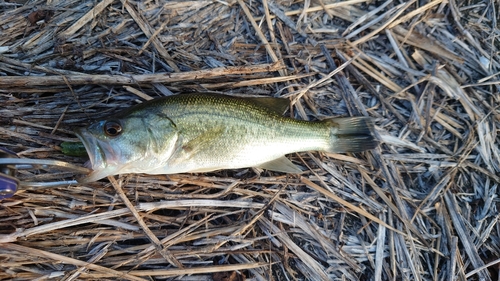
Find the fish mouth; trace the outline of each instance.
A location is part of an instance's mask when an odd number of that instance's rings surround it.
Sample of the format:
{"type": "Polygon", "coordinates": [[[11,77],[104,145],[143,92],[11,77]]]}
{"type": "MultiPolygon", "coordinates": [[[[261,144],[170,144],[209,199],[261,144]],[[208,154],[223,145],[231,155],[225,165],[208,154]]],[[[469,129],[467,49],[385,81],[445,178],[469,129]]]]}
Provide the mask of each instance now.
{"type": "MultiPolygon", "coordinates": [[[[88,132],[88,130],[84,128],[75,129],[75,133],[80,140],[83,144],[89,156],[90,162],[90,168],[94,170],[98,168],[103,168],[105,165],[105,160],[106,156],[100,147],[96,138],[92,136],[92,134],[88,132]]],[[[84,166],[88,166],[87,162],[84,166]]]]}
{"type": "Polygon", "coordinates": [[[81,183],[86,183],[96,181],[107,176],[111,174],[108,167],[106,160],[106,155],[104,150],[101,146],[98,139],[91,134],[86,128],[79,128],[75,130],[75,133],[80,140],[83,144],[89,156],[90,166],[88,161],[85,166],[93,170],[91,173],[83,177],[76,179],[81,183]]]}

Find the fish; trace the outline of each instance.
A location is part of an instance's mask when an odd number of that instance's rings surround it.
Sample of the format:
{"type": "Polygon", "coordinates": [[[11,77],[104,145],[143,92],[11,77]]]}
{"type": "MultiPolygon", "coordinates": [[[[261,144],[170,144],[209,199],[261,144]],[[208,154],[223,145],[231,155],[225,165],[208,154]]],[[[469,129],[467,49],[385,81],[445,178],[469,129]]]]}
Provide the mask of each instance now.
{"type": "Polygon", "coordinates": [[[353,117],[329,118],[318,121],[306,121],[283,116],[289,105],[289,99],[269,97],[238,97],[220,94],[187,93],[153,99],[133,106],[107,118],[95,122],[86,127],[76,129],[75,133],[82,142],[89,156],[91,173],[77,180],[83,183],[92,182],[113,175],[134,173],[151,174],[204,173],[218,170],[254,167],[285,173],[300,173],[303,171],[285,157],[286,154],[308,151],[320,151],[333,153],[360,152],[374,148],[379,144],[374,134],[374,123],[370,117],[353,117]]]}

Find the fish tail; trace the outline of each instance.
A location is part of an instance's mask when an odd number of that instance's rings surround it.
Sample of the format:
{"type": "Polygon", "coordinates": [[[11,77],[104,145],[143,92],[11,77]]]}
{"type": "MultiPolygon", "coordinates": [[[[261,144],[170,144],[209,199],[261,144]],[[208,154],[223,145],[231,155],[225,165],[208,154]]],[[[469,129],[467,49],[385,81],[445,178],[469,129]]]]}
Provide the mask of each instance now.
{"type": "Polygon", "coordinates": [[[330,148],[326,151],[333,153],[359,152],[375,148],[378,144],[378,140],[374,137],[374,127],[373,120],[369,117],[348,117],[346,118],[335,118],[324,120],[323,122],[327,123],[330,129],[330,148]]]}

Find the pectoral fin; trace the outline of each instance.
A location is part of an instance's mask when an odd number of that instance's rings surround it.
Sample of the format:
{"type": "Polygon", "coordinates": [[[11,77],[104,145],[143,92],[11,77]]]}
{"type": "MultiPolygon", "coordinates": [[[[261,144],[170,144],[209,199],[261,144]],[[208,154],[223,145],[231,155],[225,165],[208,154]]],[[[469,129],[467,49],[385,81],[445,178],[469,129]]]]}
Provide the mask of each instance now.
{"type": "Polygon", "coordinates": [[[259,165],[256,167],[269,170],[281,172],[286,173],[301,173],[302,171],[300,169],[284,156],[281,157],[276,159],[259,165]]]}
{"type": "Polygon", "coordinates": [[[216,128],[213,128],[191,139],[182,141],[181,142],[177,150],[178,153],[183,156],[181,159],[188,159],[192,157],[201,151],[206,151],[209,147],[214,145],[214,143],[224,132],[224,128],[220,127],[216,128]]]}

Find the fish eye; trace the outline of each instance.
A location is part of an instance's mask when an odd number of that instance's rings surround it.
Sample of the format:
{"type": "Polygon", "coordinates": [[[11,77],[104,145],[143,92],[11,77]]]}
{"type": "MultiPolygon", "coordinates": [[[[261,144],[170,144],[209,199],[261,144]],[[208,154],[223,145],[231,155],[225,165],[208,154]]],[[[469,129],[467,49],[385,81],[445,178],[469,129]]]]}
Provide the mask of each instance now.
{"type": "Polygon", "coordinates": [[[118,122],[114,121],[109,121],[104,124],[104,132],[107,136],[114,137],[115,137],[121,134],[122,130],[122,127],[118,122]]]}

